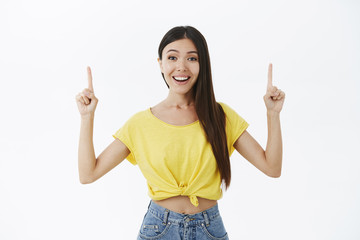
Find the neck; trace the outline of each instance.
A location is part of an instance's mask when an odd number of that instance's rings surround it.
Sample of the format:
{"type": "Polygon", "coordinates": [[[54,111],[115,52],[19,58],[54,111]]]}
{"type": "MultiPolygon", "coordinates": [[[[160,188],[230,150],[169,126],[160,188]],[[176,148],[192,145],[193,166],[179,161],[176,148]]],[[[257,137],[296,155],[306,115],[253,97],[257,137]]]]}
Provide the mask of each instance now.
{"type": "Polygon", "coordinates": [[[195,101],[192,93],[186,94],[185,95],[173,93],[174,92],[169,91],[168,97],[165,100],[166,105],[170,107],[181,108],[187,108],[195,105],[195,101]]]}

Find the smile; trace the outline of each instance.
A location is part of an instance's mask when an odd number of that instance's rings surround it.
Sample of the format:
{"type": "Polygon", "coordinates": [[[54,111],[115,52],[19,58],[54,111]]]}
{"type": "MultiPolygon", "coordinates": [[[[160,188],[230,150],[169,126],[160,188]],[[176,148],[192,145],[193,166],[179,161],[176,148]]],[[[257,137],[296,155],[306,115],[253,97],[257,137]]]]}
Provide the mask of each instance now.
{"type": "Polygon", "coordinates": [[[180,76],[182,77],[179,76],[175,77],[174,75],[172,78],[177,81],[182,82],[189,80],[191,78],[188,76],[180,76]]]}

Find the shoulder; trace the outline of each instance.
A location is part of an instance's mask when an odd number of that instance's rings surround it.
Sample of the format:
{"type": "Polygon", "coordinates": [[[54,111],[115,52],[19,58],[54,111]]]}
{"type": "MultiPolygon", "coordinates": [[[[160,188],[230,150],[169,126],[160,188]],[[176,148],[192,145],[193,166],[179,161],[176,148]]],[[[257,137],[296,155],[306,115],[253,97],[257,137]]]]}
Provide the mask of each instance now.
{"type": "Polygon", "coordinates": [[[221,107],[225,110],[224,108],[227,108],[225,109],[230,108],[228,105],[222,102],[216,102],[221,105],[221,107]]]}
{"type": "Polygon", "coordinates": [[[240,135],[246,130],[249,125],[238,113],[229,106],[227,104],[220,102],[218,102],[221,106],[223,109],[226,116],[226,133],[230,140],[230,146],[234,146],[233,145],[240,135]]]}
{"type": "Polygon", "coordinates": [[[127,120],[126,125],[130,125],[142,123],[142,122],[147,121],[147,120],[149,117],[149,109],[145,109],[147,110],[143,110],[138,112],[134,114],[127,120]]]}
{"type": "Polygon", "coordinates": [[[241,122],[245,123],[245,120],[232,108],[228,105],[222,102],[218,102],[221,106],[222,107],[228,121],[235,122],[241,122]]]}
{"type": "Polygon", "coordinates": [[[168,109],[164,103],[166,101],[164,100],[155,105],[149,108],[148,109],[151,114],[156,116],[162,113],[169,111],[169,107],[168,109]]]}
{"type": "Polygon", "coordinates": [[[237,113],[236,112],[234,109],[233,109],[228,105],[222,102],[218,102],[222,108],[226,116],[227,116],[231,115],[230,116],[237,113]]]}

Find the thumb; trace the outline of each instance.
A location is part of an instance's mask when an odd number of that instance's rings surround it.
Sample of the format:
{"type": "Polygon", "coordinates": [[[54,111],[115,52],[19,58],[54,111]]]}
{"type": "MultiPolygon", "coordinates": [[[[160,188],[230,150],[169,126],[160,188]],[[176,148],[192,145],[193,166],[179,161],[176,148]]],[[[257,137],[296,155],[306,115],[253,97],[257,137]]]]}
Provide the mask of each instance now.
{"type": "Polygon", "coordinates": [[[271,92],[266,92],[266,93],[263,98],[265,99],[263,100],[267,99],[270,99],[272,97],[271,92]]]}
{"type": "Polygon", "coordinates": [[[95,96],[93,92],[87,91],[86,90],[85,94],[88,98],[93,99],[95,96]]]}
{"type": "Polygon", "coordinates": [[[96,101],[97,103],[98,100],[93,92],[90,92],[89,94],[89,98],[92,100],[96,101]]]}
{"type": "Polygon", "coordinates": [[[98,100],[94,94],[95,93],[89,93],[89,96],[88,97],[90,101],[90,105],[96,107],[98,103],[98,100]]]}

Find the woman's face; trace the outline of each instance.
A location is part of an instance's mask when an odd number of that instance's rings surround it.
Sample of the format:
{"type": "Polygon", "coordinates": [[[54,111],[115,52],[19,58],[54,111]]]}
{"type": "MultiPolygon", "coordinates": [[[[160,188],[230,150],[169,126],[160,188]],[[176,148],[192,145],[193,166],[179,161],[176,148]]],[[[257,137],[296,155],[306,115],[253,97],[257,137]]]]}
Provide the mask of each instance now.
{"type": "Polygon", "coordinates": [[[182,39],[170,43],[163,49],[162,56],[162,60],[158,59],[160,65],[161,71],[164,75],[166,81],[169,86],[170,91],[180,94],[185,94],[189,93],[192,88],[197,80],[200,68],[198,59],[198,55],[197,50],[193,42],[189,39],[182,39]]]}

